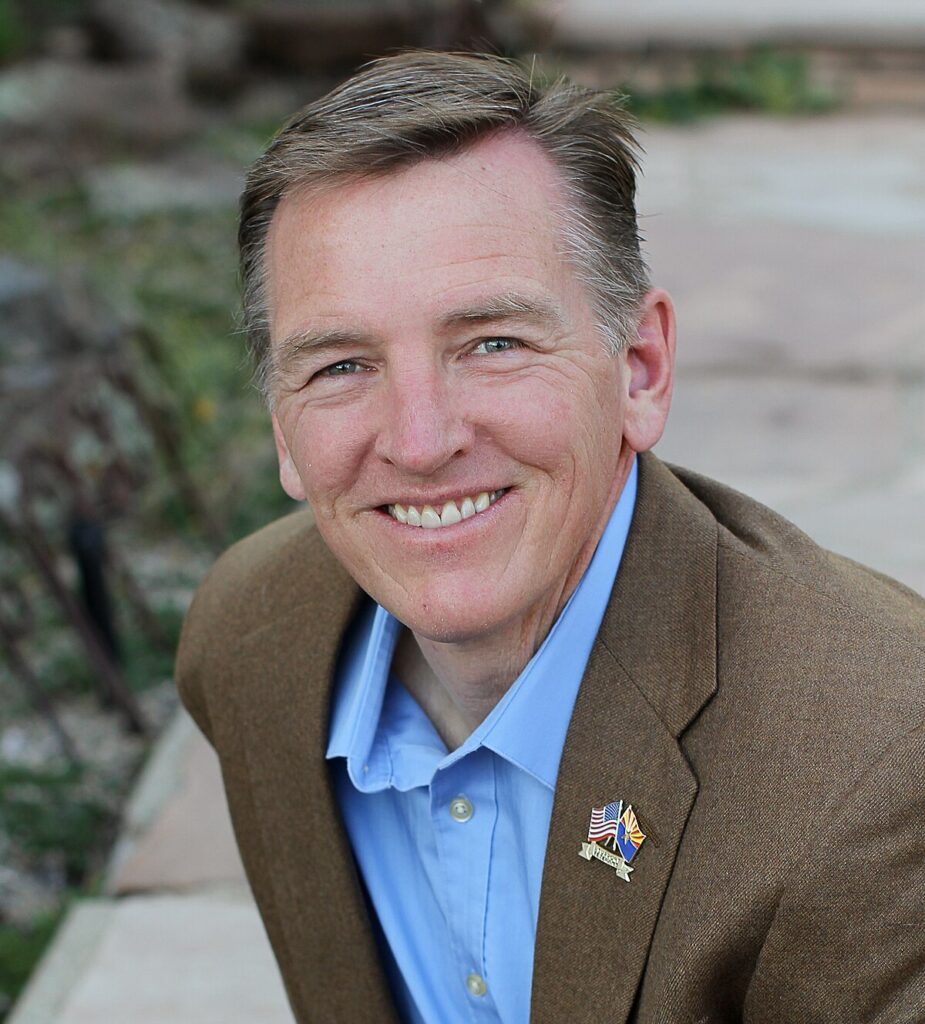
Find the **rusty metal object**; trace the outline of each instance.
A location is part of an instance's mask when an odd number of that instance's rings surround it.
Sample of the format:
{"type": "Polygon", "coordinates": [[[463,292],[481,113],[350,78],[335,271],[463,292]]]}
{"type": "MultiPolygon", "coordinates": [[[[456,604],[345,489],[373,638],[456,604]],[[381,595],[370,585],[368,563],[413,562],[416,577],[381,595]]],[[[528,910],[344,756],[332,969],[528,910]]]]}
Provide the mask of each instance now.
{"type": "Polygon", "coordinates": [[[20,523],[13,523],[5,512],[0,512],[0,525],[15,541],[20,550],[29,558],[50,595],[58,605],[66,620],[76,632],[108,698],[123,714],[127,727],[133,732],[144,735],[147,730],[140,708],[121,671],[113,661],[93,623],[61,578],[57,570],[54,557],[40,525],[27,509],[21,509],[20,523]]]}

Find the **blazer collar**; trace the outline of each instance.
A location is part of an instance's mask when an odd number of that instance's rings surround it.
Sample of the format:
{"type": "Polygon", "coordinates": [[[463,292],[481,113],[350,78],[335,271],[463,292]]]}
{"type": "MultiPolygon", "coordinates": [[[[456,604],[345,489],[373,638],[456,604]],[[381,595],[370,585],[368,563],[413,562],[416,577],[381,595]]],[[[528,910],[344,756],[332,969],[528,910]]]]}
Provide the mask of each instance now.
{"type": "Polygon", "coordinates": [[[717,523],[712,514],[679,480],[666,465],[647,452],[639,457],[640,472],[637,505],[613,597],[599,634],[599,641],[610,651],[652,707],[672,737],[678,738],[716,691],[716,637],[717,523]]]}
{"type": "Polygon", "coordinates": [[[570,726],[559,774],[546,852],[535,954],[531,1021],[540,1024],[591,1018],[602,1013],[612,1022],[624,1022],[632,1012],[661,905],[697,789],[696,780],[676,740],[716,690],[716,521],[657,458],[642,456],[636,511],[612,598],[587,667],[570,726]],[[587,837],[591,809],[619,799],[633,806],[647,839],[635,857],[630,882],[623,881],[604,863],[579,858],[580,845],[587,837]]]}

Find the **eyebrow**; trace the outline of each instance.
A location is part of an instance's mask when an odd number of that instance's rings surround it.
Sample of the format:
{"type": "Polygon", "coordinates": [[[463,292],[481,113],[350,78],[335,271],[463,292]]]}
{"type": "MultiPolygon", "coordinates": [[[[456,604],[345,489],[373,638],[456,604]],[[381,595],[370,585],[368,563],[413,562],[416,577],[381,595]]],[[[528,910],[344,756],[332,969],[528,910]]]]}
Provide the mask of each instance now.
{"type": "Polygon", "coordinates": [[[563,327],[564,317],[557,306],[545,300],[513,293],[506,293],[490,298],[484,302],[454,310],[442,317],[441,323],[444,328],[450,328],[468,324],[475,324],[508,321],[515,321],[538,326],[548,326],[563,327]]]}

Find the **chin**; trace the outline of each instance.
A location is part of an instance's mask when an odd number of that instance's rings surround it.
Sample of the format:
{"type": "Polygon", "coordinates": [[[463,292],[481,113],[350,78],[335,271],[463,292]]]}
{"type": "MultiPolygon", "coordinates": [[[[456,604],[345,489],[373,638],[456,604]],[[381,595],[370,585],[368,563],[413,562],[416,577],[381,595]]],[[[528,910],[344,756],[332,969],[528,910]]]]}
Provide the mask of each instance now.
{"type": "Polygon", "coordinates": [[[415,600],[413,604],[400,602],[396,605],[380,601],[391,613],[417,636],[439,643],[455,644],[468,642],[490,635],[510,621],[511,616],[503,614],[501,608],[492,608],[478,602],[461,606],[457,603],[445,603],[438,601],[429,601],[426,596],[421,600],[415,600]]]}

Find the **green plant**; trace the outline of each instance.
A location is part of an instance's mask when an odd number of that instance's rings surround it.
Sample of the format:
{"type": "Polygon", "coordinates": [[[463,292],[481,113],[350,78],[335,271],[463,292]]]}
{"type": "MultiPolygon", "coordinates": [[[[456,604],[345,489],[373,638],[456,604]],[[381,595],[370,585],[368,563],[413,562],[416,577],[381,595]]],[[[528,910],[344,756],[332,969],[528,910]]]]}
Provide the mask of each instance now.
{"type": "Polygon", "coordinates": [[[41,958],[52,939],[68,907],[67,901],[56,910],[38,917],[25,927],[0,923],[0,1021],[4,1017],[24,987],[32,971],[41,958]]]}
{"type": "Polygon", "coordinates": [[[806,58],[803,54],[786,53],[768,48],[758,48],[736,58],[718,54],[706,54],[697,61],[691,81],[648,91],[634,88],[631,84],[625,87],[631,109],[642,119],[683,122],[722,112],[752,110],[778,115],[817,113],[832,109],[837,103],[837,98],[813,83],[806,58]]]}
{"type": "MultiPolygon", "coordinates": [[[[70,644],[57,650],[42,668],[42,686],[46,693],[56,698],[76,694],[92,692],[97,689],[96,676],[84,650],[75,643],[73,636],[70,644]]],[[[46,627],[46,633],[52,629],[60,632],[60,622],[56,621],[52,627],[46,627]]]]}
{"type": "Polygon", "coordinates": [[[95,856],[105,845],[114,822],[110,811],[82,793],[83,770],[77,769],[35,769],[17,765],[0,764],[0,829],[20,854],[36,861],[46,860],[59,866],[69,884],[80,884],[95,865],[95,856]]]}
{"type": "Polygon", "coordinates": [[[158,683],[171,676],[173,668],[173,654],[178,640],[184,614],[177,608],[154,609],[154,615],[164,636],[164,646],[156,646],[136,627],[126,630],[123,640],[124,668],[129,685],[136,691],[140,691],[158,683]]]}
{"type": "Polygon", "coordinates": [[[0,0],[0,64],[12,61],[26,50],[29,40],[29,34],[17,4],[12,0],[0,0]]]}

